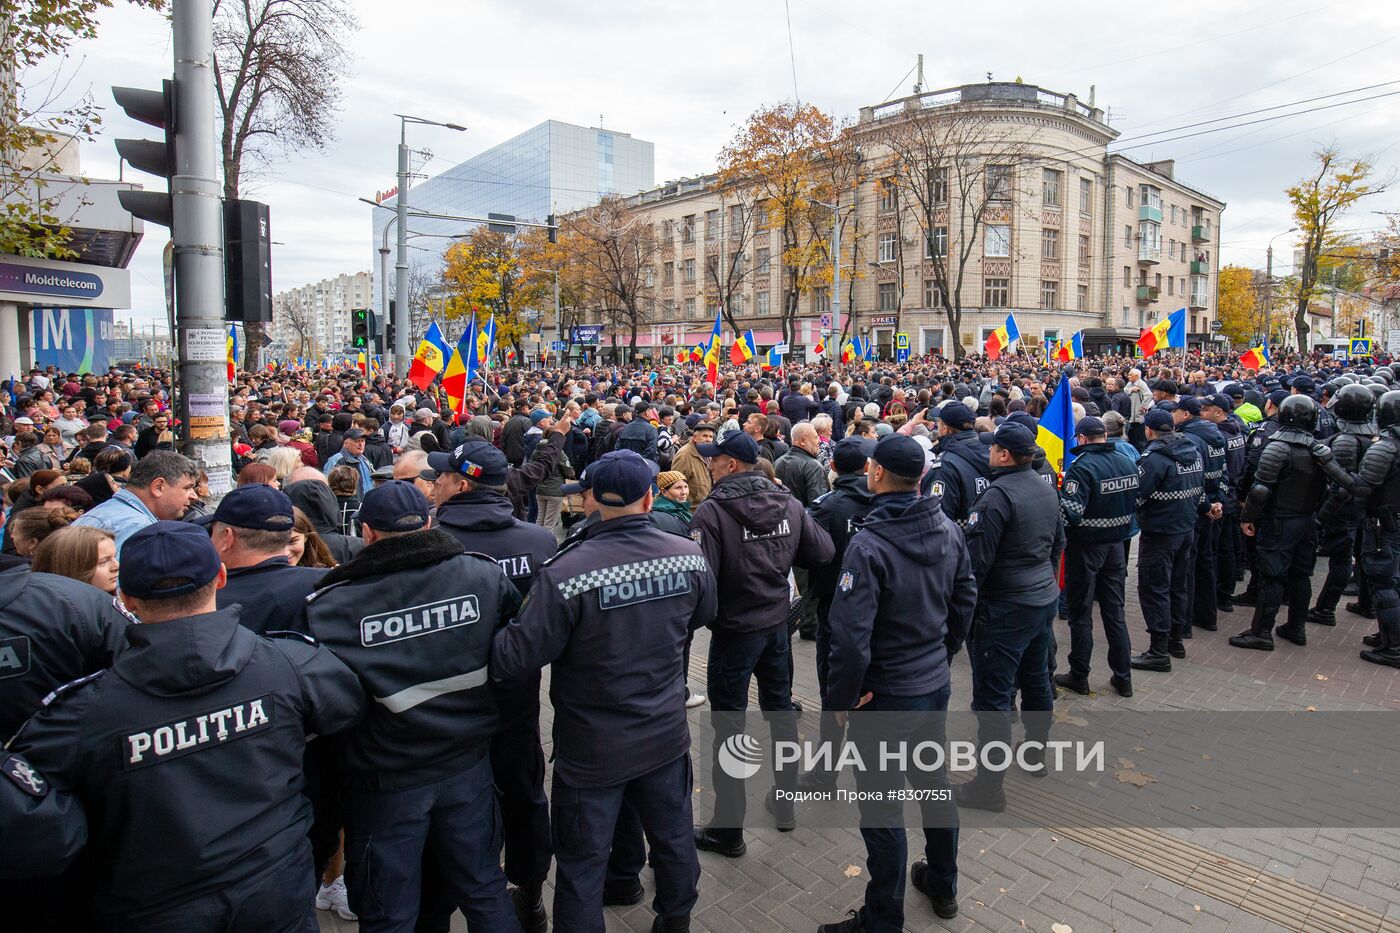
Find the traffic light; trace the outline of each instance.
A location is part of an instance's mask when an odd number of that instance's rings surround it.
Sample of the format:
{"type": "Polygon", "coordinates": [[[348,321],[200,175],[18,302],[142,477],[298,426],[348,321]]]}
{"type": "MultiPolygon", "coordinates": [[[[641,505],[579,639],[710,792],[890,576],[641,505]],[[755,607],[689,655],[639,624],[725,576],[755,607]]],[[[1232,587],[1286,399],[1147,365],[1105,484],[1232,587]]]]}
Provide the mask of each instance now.
{"type": "Polygon", "coordinates": [[[550,214],[547,218],[547,237],[550,244],[557,244],[557,230],[556,215],[550,214]]]}
{"type": "Polygon", "coordinates": [[[390,299],[388,303],[388,320],[384,325],[384,342],[385,352],[393,353],[395,345],[394,341],[396,332],[396,303],[394,299],[390,299]]]}
{"type": "Polygon", "coordinates": [[[363,309],[355,309],[351,311],[352,319],[352,328],[351,345],[354,350],[368,352],[370,337],[370,311],[363,309]]]}
{"type": "Polygon", "coordinates": [[[115,100],[132,119],[165,130],[164,141],[137,139],[117,139],[114,144],[120,156],[136,169],[167,179],[167,191],[118,191],[120,204],[137,218],[166,227],[173,227],[169,180],[174,175],[176,166],[175,85],[173,81],[164,80],[160,91],[114,86],[112,90],[115,100]]]}

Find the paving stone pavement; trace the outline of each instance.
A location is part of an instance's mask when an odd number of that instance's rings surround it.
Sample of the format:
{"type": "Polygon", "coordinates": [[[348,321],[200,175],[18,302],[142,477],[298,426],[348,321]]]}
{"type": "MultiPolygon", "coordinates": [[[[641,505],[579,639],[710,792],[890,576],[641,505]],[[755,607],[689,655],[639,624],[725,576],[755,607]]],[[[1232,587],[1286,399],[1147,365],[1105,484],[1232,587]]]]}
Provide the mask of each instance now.
{"type": "MultiPolygon", "coordinates": [[[[1229,933],[1283,930],[1400,933],[1400,831],[1376,829],[1172,830],[965,827],[960,837],[960,915],[953,921],[937,920],[923,897],[910,889],[904,928],[909,931],[1033,931],[1037,933],[1192,930],[1229,933]]],[[[1123,700],[1107,686],[1107,664],[1101,634],[1096,640],[1091,696],[1062,695],[1056,709],[1211,710],[1400,710],[1400,672],[1359,660],[1360,639],[1375,623],[1340,611],[1335,629],[1309,625],[1306,649],[1280,641],[1273,654],[1229,648],[1227,636],[1248,627],[1250,609],[1243,608],[1221,615],[1219,632],[1199,632],[1187,643],[1188,657],[1168,674],[1135,673],[1135,697],[1123,700]]],[[[800,827],[780,834],[759,814],[746,832],[748,855],[736,861],[701,852],[702,876],[692,927],[698,933],[808,933],[860,903],[866,878],[863,845],[857,831],[800,827]]],[[[794,693],[809,710],[818,706],[813,644],[797,640],[794,693]]],[[[649,900],[634,908],[607,911],[607,933],[650,930],[649,900]]],[[[965,654],[954,661],[951,709],[966,709],[972,691],[965,654]]],[[[1129,566],[1127,623],[1136,647],[1146,642],[1136,602],[1135,573],[1129,566]]],[[[692,655],[692,687],[703,685],[706,632],[699,632],[692,655]]],[[[355,931],[356,925],[319,911],[322,931],[355,931]]],[[[1061,670],[1068,647],[1068,629],[1057,621],[1061,670]]],[[[1014,780],[1007,783],[1013,807],[1035,788],[1020,791],[1014,780]]],[[[910,837],[911,859],[919,857],[920,833],[910,837]]],[[[551,713],[546,702],[543,727],[548,737],[551,713]]],[[[452,930],[468,930],[459,913],[452,930]]]]}

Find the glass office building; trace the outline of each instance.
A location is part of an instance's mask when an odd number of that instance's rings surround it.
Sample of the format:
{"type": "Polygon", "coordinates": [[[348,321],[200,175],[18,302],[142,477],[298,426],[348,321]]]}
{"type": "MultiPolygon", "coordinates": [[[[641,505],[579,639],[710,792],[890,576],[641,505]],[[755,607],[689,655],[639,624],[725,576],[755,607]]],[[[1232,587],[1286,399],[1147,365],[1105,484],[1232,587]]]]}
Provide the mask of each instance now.
{"type": "MultiPolygon", "coordinates": [[[[559,214],[582,208],[609,194],[629,195],[654,186],[654,144],[620,132],[547,121],[435,176],[411,186],[408,202],[412,210],[455,215],[484,217],[489,213],[508,214],[523,220],[543,222],[550,213],[559,214]]],[[[468,232],[474,224],[422,218],[409,218],[409,262],[413,268],[437,277],[451,235],[468,232]]],[[[371,209],[373,227],[374,309],[384,308],[380,290],[387,282],[392,291],[397,229],[394,220],[395,197],[388,197],[381,208],[371,209]],[[388,244],[388,274],[382,274],[380,248],[388,244]]]]}

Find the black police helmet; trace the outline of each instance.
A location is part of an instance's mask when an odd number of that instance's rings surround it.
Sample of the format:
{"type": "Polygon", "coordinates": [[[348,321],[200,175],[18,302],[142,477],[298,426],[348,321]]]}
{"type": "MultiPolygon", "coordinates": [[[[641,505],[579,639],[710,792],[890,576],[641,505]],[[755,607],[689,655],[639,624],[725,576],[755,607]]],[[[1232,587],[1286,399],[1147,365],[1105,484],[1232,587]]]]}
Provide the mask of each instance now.
{"type": "Polygon", "coordinates": [[[1356,385],[1346,385],[1338,391],[1334,408],[1334,413],[1339,420],[1354,423],[1364,423],[1368,421],[1375,401],[1367,387],[1356,385]]]}
{"type": "Polygon", "coordinates": [[[1390,391],[1389,387],[1378,381],[1364,385],[1364,387],[1370,391],[1375,399],[1379,399],[1390,391]]]}
{"type": "Polygon", "coordinates": [[[1400,423],[1400,390],[1392,390],[1387,392],[1382,396],[1377,404],[1377,422],[1380,429],[1384,430],[1400,423]]]}
{"type": "Polygon", "coordinates": [[[1349,374],[1344,373],[1337,376],[1331,381],[1335,383],[1348,384],[1355,384],[1359,381],[1355,377],[1349,374]]]}
{"type": "Polygon", "coordinates": [[[1346,380],[1339,376],[1332,379],[1323,385],[1324,390],[1329,397],[1336,397],[1342,388],[1348,385],[1352,384],[1350,380],[1346,380]]]}
{"type": "Polygon", "coordinates": [[[1379,367],[1375,370],[1374,377],[1380,380],[1387,385],[1394,385],[1394,377],[1390,369],[1386,367],[1379,367]]]}
{"type": "Polygon", "coordinates": [[[1282,400],[1278,408],[1278,421],[1281,427],[1294,428],[1310,432],[1316,427],[1318,412],[1318,407],[1315,401],[1306,395],[1292,395],[1282,400]]]}

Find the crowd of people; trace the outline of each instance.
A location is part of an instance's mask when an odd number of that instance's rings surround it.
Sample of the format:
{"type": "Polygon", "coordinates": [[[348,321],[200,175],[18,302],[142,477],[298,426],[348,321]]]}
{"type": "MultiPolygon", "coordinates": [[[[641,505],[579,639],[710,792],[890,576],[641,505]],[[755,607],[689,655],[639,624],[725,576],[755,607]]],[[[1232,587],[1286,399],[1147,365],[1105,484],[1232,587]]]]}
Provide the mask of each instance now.
{"type": "MultiPolygon", "coordinates": [[[[241,372],[230,387],[231,471],[185,458],[170,374],[154,370],[70,374],[36,369],[0,393],[4,519],[0,552],[0,825],[15,844],[0,873],[14,930],[313,931],[320,908],[372,931],[445,931],[459,909],[473,931],[602,931],[604,906],[641,903],[645,867],[653,868],[654,932],[684,933],[699,892],[700,852],[745,857],[743,783],[714,768],[715,821],[693,826],[689,710],[709,704],[718,721],[744,712],[753,683],[763,712],[794,713],[793,671],[814,655],[825,740],[875,741],[858,711],[1051,711],[1059,690],[1090,694],[1097,605],[1113,692],[1132,697],[1136,677],[1170,671],[1237,606],[1253,607],[1250,625],[1228,641],[1244,651],[1306,646],[1309,626],[1363,626],[1358,662],[1400,668],[1400,364],[1290,356],[1261,371],[1193,353],[1164,361],[1095,356],[1057,367],[1027,355],[849,366],[725,367],[713,385],[696,366],[520,368],[489,372],[454,415],[442,390],[348,369],[241,372]],[[1074,434],[1048,446],[1041,419],[1060,392],[1070,394],[1074,434]],[[550,789],[539,721],[545,667],[554,721],[550,789]],[[708,628],[704,694],[689,683],[691,642],[708,628]],[[967,648],[972,696],[953,698],[950,670],[967,648]],[[1128,564],[1146,631],[1135,640],[1126,622],[1128,564]],[[1066,619],[1070,643],[1061,657],[1053,623],[1066,619]],[[1328,570],[1318,593],[1310,582],[1320,556],[1328,570]]],[[[863,902],[819,933],[901,930],[908,881],[945,920],[957,913],[957,814],[925,808],[923,857],[909,865],[905,830],[887,828],[861,803],[869,878],[863,902]]],[[[834,788],[836,773],[780,774],[768,816],[784,832],[798,823],[792,790],[834,788]]],[[[984,770],[952,790],[957,807],[1003,810],[1005,772],[984,770]]],[[[792,716],[771,717],[773,741],[796,738],[792,716]]],[[[1009,720],[990,717],[980,738],[1009,738],[1009,720]]],[[[861,788],[889,787],[891,775],[857,774],[861,788]]]]}

